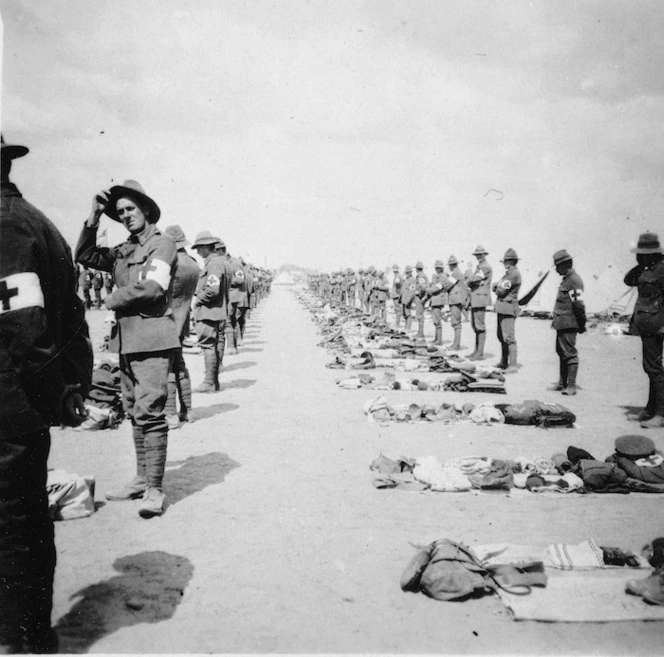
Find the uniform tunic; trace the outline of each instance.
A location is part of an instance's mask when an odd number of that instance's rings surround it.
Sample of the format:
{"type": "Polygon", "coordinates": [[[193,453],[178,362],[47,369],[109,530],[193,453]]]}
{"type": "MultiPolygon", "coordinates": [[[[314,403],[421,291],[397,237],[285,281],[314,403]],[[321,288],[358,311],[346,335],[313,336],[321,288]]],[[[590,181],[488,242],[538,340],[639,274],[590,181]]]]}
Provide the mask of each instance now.
{"type": "Polygon", "coordinates": [[[450,309],[451,320],[451,324],[453,328],[460,326],[462,321],[462,310],[466,305],[468,301],[468,290],[465,279],[463,274],[458,266],[452,266],[450,274],[450,278],[452,285],[448,292],[448,301],[450,309]]]}
{"type": "Polygon", "coordinates": [[[442,272],[437,272],[432,276],[431,283],[427,289],[427,292],[430,296],[431,301],[432,319],[435,327],[440,327],[442,324],[442,315],[444,306],[448,303],[448,291],[454,284],[443,270],[442,272]]]}
{"type": "Polygon", "coordinates": [[[495,308],[498,318],[497,336],[500,342],[505,345],[516,344],[515,331],[515,319],[520,313],[520,308],[518,304],[518,295],[522,282],[520,273],[517,267],[515,266],[509,269],[493,287],[497,297],[495,308]]]}
{"type": "Polygon", "coordinates": [[[577,333],[585,330],[585,307],[583,299],[584,284],[581,277],[571,268],[562,278],[555,301],[552,326],[556,331],[556,349],[560,362],[560,384],[566,384],[569,367],[580,364],[576,344],[577,333]]]}
{"type": "Polygon", "coordinates": [[[478,262],[473,274],[468,281],[468,286],[470,290],[471,318],[471,324],[475,333],[484,333],[486,329],[485,319],[486,307],[491,304],[491,296],[492,268],[487,261],[478,262]]]}

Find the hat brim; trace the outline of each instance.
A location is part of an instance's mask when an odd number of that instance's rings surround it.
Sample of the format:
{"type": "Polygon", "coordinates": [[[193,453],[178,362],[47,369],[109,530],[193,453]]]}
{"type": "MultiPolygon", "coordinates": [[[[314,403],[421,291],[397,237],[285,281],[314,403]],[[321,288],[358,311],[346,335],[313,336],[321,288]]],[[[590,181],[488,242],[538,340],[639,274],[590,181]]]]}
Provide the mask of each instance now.
{"type": "Polygon", "coordinates": [[[7,144],[2,144],[1,153],[2,157],[10,159],[16,159],[25,156],[30,150],[26,147],[21,145],[7,144]]]}
{"type": "Polygon", "coordinates": [[[636,247],[636,248],[631,249],[631,252],[637,254],[660,254],[663,252],[661,247],[643,248],[636,247]]]}
{"type": "Polygon", "coordinates": [[[474,255],[489,255],[489,252],[487,251],[475,251],[471,254],[474,255]]]}
{"type": "Polygon", "coordinates": [[[153,199],[146,195],[134,189],[120,185],[115,185],[109,191],[108,203],[105,210],[105,214],[118,223],[123,223],[117,214],[116,205],[119,199],[125,197],[136,199],[148,206],[149,210],[149,215],[148,219],[149,223],[156,223],[160,218],[161,212],[159,207],[153,199]]]}

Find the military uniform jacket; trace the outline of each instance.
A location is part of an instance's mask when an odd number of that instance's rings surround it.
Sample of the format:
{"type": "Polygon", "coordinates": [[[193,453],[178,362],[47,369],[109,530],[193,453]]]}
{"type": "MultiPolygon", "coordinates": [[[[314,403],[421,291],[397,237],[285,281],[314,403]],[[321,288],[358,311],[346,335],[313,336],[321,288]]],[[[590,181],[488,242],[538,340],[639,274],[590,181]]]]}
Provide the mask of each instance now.
{"type": "Polygon", "coordinates": [[[401,292],[404,281],[404,278],[398,271],[394,276],[391,289],[391,298],[395,300],[399,299],[401,295],[401,292]]]}
{"type": "Polygon", "coordinates": [[[406,277],[402,286],[402,290],[400,300],[401,304],[410,307],[416,294],[417,288],[416,280],[413,275],[406,277]]]}
{"type": "Polygon", "coordinates": [[[449,278],[445,272],[435,273],[432,277],[430,286],[427,289],[427,293],[430,295],[432,307],[443,307],[448,301],[448,290],[455,284],[449,278]]]}
{"type": "Polygon", "coordinates": [[[580,276],[572,268],[562,278],[558,291],[553,311],[553,328],[557,330],[572,329],[579,330],[585,323],[585,307],[583,297],[584,284],[580,276]]]}
{"type": "Polygon", "coordinates": [[[491,304],[491,295],[492,267],[485,261],[478,263],[474,273],[467,282],[470,289],[470,299],[472,308],[485,308],[491,304]]]}
{"type": "Polygon", "coordinates": [[[518,295],[521,285],[521,276],[517,267],[512,267],[493,287],[497,297],[495,308],[496,313],[499,314],[517,317],[520,313],[520,308],[518,304],[518,295]]]}
{"type": "Polygon", "coordinates": [[[112,271],[117,288],[105,299],[106,308],[115,311],[116,321],[112,328],[109,349],[124,354],[155,352],[178,348],[180,344],[171,303],[173,278],[177,262],[177,254],[175,244],[168,236],[163,234],[151,223],[139,235],[131,235],[127,241],[115,247],[96,247],[97,227],[91,228],[84,226],[76,250],[76,259],[80,264],[104,271],[112,271]]]}
{"type": "Polygon", "coordinates": [[[379,301],[386,301],[389,297],[389,291],[390,287],[389,282],[385,277],[377,277],[374,282],[373,292],[374,294],[374,298],[379,301]]]}
{"type": "Polygon", "coordinates": [[[194,319],[198,321],[220,321],[227,316],[225,292],[225,267],[222,257],[216,253],[212,253],[205,258],[196,288],[194,300],[194,319]]]}
{"type": "Polygon", "coordinates": [[[429,285],[429,281],[427,276],[423,273],[415,273],[416,289],[416,296],[423,300],[426,295],[429,285]]]}
{"type": "Polygon", "coordinates": [[[465,305],[468,299],[468,290],[463,273],[461,271],[457,265],[456,267],[452,268],[449,276],[452,286],[448,292],[448,303],[451,305],[465,305]]]}
{"type": "Polygon", "coordinates": [[[233,272],[230,287],[229,302],[238,304],[238,307],[248,307],[249,303],[246,278],[244,268],[240,260],[229,256],[228,260],[231,266],[233,272]]]}
{"type": "Polygon", "coordinates": [[[636,266],[624,278],[625,285],[638,288],[638,295],[634,312],[634,324],[640,335],[657,334],[664,325],[664,259],[647,269],[640,265],[636,266]]]}
{"type": "Polygon", "coordinates": [[[247,305],[244,307],[251,307],[251,299],[254,294],[254,280],[253,275],[249,267],[245,267],[245,277],[247,289],[247,305]]]}
{"type": "Polygon", "coordinates": [[[176,329],[181,339],[188,334],[188,327],[192,298],[195,293],[199,279],[200,274],[200,270],[196,261],[183,250],[178,250],[177,255],[177,265],[173,281],[172,296],[172,306],[176,325],[176,329]]]}
{"type": "Polygon", "coordinates": [[[93,359],[83,303],[75,292],[76,274],[69,246],[55,226],[38,210],[23,199],[15,184],[2,182],[0,220],[0,441],[40,430],[61,423],[62,401],[68,386],[80,386],[79,391],[84,398],[90,389],[93,359]]]}

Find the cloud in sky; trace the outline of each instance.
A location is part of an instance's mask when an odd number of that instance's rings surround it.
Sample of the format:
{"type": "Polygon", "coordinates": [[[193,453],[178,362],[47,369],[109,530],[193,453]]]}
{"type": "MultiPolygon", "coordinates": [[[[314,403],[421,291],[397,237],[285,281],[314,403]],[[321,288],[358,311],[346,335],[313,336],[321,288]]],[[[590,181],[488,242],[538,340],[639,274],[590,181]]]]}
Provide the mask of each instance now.
{"type": "MultiPolygon", "coordinates": [[[[613,264],[617,275],[631,265],[630,243],[646,228],[656,229],[664,201],[661,167],[664,145],[659,126],[662,114],[664,5],[658,2],[592,1],[579,3],[459,0],[229,2],[191,1],[12,0],[0,3],[4,26],[2,130],[31,146],[31,156],[17,162],[13,176],[28,198],[56,221],[70,241],[74,243],[94,192],[114,181],[137,178],[161,205],[164,225],[179,222],[190,237],[203,228],[220,234],[235,253],[269,265],[293,262],[322,269],[446,258],[452,253],[465,260],[478,242],[488,247],[495,262],[510,245],[520,253],[524,270],[540,271],[557,248],[569,247],[588,279],[613,264]]],[[[122,227],[111,226],[111,238],[123,239],[122,227]]]]}

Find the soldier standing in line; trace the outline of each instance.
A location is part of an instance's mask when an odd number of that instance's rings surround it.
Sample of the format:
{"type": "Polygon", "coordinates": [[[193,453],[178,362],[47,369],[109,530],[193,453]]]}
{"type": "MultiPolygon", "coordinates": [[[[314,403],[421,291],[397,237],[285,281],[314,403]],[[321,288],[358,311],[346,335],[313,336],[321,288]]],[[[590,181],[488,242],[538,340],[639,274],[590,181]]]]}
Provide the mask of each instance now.
{"type": "Polygon", "coordinates": [[[413,274],[413,269],[409,264],[405,268],[405,278],[402,287],[400,299],[400,307],[401,305],[404,321],[404,327],[407,332],[411,329],[413,314],[413,305],[416,292],[416,280],[413,274]]]}
{"type": "Polygon", "coordinates": [[[92,305],[92,302],[90,290],[92,289],[92,275],[90,271],[87,267],[82,267],[79,280],[80,282],[80,287],[83,293],[84,299],[84,305],[86,310],[90,309],[92,305]]]}
{"type": "Polygon", "coordinates": [[[399,266],[396,264],[392,266],[393,277],[390,294],[393,303],[395,315],[395,327],[399,328],[403,313],[400,300],[404,279],[399,270],[399,266]]]}
{"type": "Polygon", "coordinates": [[[428,297],[430,298],[432,318],[435,330],[434,345],[442,345],[442,324],[444,307],[448,301],[448,291],[454,284],[449,278],[444,270],[444,264],[441,260],[437,260],[434,265],[435,273],[432,277],[430,285],[426,289],[428,297]]]}
{"type": "Polygon", "coordinates": [[[137,464],[137,476],[120,489],[107,492],[107,499],[117,501],[143,497],[138,513],[143,519],[163,514],[165,497],[162,488],[167,453],[168,429],[164,411],[167,394],[168,373],[175,351],[180,345],[171,307],[172,281],[177,262],[176,246],[154,226],[160,217],[160,208],[135,180],[127,180],[122,184],[94,195],[91,212],[83,228],[76,250],[76,260],[87,266],[112,272],[117,287],[105,301],[106,308],[115,312],[117,321],[112,327],[109,351],[119,351],[123,402],[124,410],[131,420],[137,464]],[[106,213],[113,220],[124,224],[131,235],[125,242],[113,248],[97,246],[97,231],[102,213],[106,213]]]}
{"type": "Polygon", "coordinates": [[[551,389],[559,391],[564,395],[576,395],[577,391],[576,382],[579,364],[578,351],[576,347],[577,333],[585,333],[586,327],[586,318],[585,305],[582,297],[584,288],[583,281],[573,268],[573,260],[570,254],[565,250],[560,250],[553,254],[554,263],[557,272],[562,278],[558,291],[553,312],[553,327],[556,331],[556,352],[559,358],[559,382],[551,389]]]}
{"type": "Polygon", "coordinates": [[[242,292],[237,305],[237,319],[235,329],[235,339],[236,345],[241,345],[243,340],[245,326],[246,320],[246,316],[250,306],[250,297],[252,290],[252,281],[249,274],[247,265],[243,258],[239,257],[238,259],[242,267],[244,274],[244,283],[241,288],[242,292]]]}
{"type": "Polygon", "coordinates": [[[208,231],[203,231],[196,236],[193,248],[204,261],[197,285],[193,301],[196,326],[197,342],[204,355],[205,374],[204,381],[193,391],[199,393],[211,393],[219,390],[218,374],[219,368],[217,348],[220,337],[219,332],[219,325],[225,314],[224,307],[224,293],[225,285],[223,279],[225,275],[223,264],[220,257],[214,252],[218,240],[208,231]]]}
{"type": "MultiPolygon", "coordinates": [[[[221,259],[224,269],[225,276],[223,281],[225,286],[223,297],[225,304],[225,313],[220,321],[219,328],[219,339],[217,345],[218,362],[219,372],[223,367],[223,362],[225,354],[226,344],[228,341],[228,349],[235,348],[235,353],[237,353],[234,338],[234,333],[231,326],[230,317],[231,308],[230,299],[231,282],[234,276],[234,266],[235,260],[230,258],[226,251],[225,243],[220,238],[216,237],[217,243],[215,248],[221,259]]],[[[318,288],[318,281],[315,286],[318,288]]],[[[319,277],[315,277],[317,281],[319,277]]]]}
{"type": "Polygon", "coordinates": [[[182,354],[182,342],[189,333],[191,302],[197,286],[200,274],[200,269],[195,259],[188,254],[185,247],[189,244],[184,233],[179,225],[170,225],[164,231],[174,242],[177,249],[177,266],[173,280],[172,307],[181,346],[175,353],[168,377],[168,394],[165,407],[166,419],[171,430],[180,428],[180,422],[187,422],[192,406],[192,393],[190,375],[182,354]],[[180,407],[178,413],[176,399],[179,398],[180,407]]]}
{"type": "Polygon", "coordinates": [[[112,273],[108,272],[104,274],[104,284],[106,296],[109,296],[113,291],[114,283],[112,273]]]}
{"type": "Polygon", "coordinates": [[[495,366],[509,373],[517,373],[517,344],[515,334],[515,320],[520,314],[520,308],[518,304],[518,295],[521,285],[521,276],[517,267],[518,257],[515,249],[509,248],[505,253],[503,261],[506,271],[502,278],[492,286],[497,298],[495,309],[497,316],[497,336],[501,346],[501,361],[495,366]]]}
{"type": "Polygon", "coordinates": [[[102,272],[98,271],[95,271],[92,278],[92,284],[94,292],[94,304],[95,308],[100,309],[102,306],[102,290],[104,286],[104,278],[102,272]]]}
{"type": "Polygon", "coordinates": [[[416,293],[413,303],[415,308],[417,321],[418,321],[418,330],[416,338],[424,339],[424,316],[425,306],[429,284],[428,278],[424,273],[424,264],[419,260],[415,265],[416,293]]]}
{"type": "MultiPolygon", "coordinates": [[[[238,339],[239,329],[238,322],[242,312],[242,308],[245,304],[246,288],[246,283],[244,269],[241,259],[232,257],[227,253],[227,258],[232,270],[232,275],[229,293],[229,309],[228,313],[230,321],[230,325],[227,335],[229,338],[229,343],[230,353],[234,355],[238,354],[238,339]]],[[[329,303],[330,295],[330,283],[328,275],[324,273],[323,277],[322,296],[325,301],[329,303]]]]}
{"type": "Polygon", "coordinates": [[[375,313],[377,317],[384,321],[386,320],[387,308],[387,300],[389,296],[389,291],[390,287],[384,271],[381,270],[378,274],[374,284],[373,292],[375,313]]]}
{"type": "Polygon", "coordinates": [[[470,289],[471,321],[471,325],[475,334],[475,348],[468,358],[472,360],[481,360],[485,358],[484,352],[486,339],[486,326],[485,321],[486,309],[491,303],[492,268],[486,260],[488,253],[482,246],[478,245],[473,253],[478,262],[474,272],[467,282],[470,289]]]}
{"type": "Polygon", "coordinates": [[[448,292],[448,300],[450,311],[450,319],[454,334],[453,344],[450,346],[450,350],[457,351],[461,349],[462,316],[465,307],[468,301],[468,291],[465,280],[465,276],[461,271],[458,260],[453,254],[448,260],[448,264],[450,268],[450,277],[452,285],[448,292]]]}
{"type": "Polygon", "coordinates": [[[91,382],[93,357],[83,303],[75,291],[76,274],[70,248],[56,226],[25,199],[9,178],[13,161],[29,153],[26,146],[8,144],[1,138],[0,272],[0,495],[0,654],[58,653],[58,638],[51,626],[53,583],[56,561],[53,521],[49,515],[47,484],[48,459],[51,445],[50,426],[79,426],[87,417],[83,399],[87,396],[91,382]]]}
{"type": "Polygon", "coordinates": [[[365,292],[367,312],[373,316],[374,312],[374,299],[373,290],[375,281],[376,273],[375,267],[372,264],[367,271],[367,277],[365,281],[365,292]]]}
{"type": "Polygon", "coordinates": [[[356,277],[354,270],[349,268],[348,271],[348,280],[347,278],[348,290],[347,301],[349,306],[354,308],[356,305],[356,303],[357,275],[356,277]]]}
{"type": "Polygon", "coordinates": [[[631,250],[636,254],[637,265],[626,274],[624,281],[626,285],[637,288],[638,294],[634,311],[633,325],[642,342],[642,366],[649,379],[649,393],[647,405],[638,413],[628,415],[628,419],[639,421],[642,428],[657,428],[664,427],[664,369],[663,364],[664,330],[664,257],[657,233],[646,232],[639,236],[637,247],[631,250]]]}

